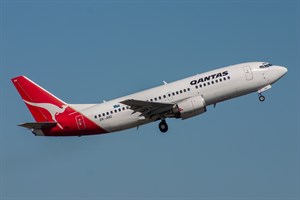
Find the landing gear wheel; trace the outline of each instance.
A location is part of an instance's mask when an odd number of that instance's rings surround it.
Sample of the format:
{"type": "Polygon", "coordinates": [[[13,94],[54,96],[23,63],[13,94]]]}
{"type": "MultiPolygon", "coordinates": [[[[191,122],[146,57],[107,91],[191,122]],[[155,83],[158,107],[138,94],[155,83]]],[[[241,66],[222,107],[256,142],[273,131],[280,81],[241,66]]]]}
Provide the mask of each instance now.
{"type": "Polygon", "coordinates": [[[261,102],[265,101],[265,96],[261,95],[260,94],[259,99],[261,102]]]}
{"type": "Polygon", "coordinates": [[[165,120],[162,120],[159,124],[159,128],[162,133],[166,133],[168,130],[168,126],[165,120]]]}

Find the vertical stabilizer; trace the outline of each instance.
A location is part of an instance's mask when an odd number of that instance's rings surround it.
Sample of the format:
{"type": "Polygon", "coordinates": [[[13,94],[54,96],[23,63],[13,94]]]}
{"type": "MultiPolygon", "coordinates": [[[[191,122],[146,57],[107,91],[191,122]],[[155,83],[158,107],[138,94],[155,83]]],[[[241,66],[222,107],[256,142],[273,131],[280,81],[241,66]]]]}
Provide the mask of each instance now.
{"type": "Polygon", "coordinates": [[[61,100],[26,77],[24,76],[21,76],[11,79],[13,83],[18,91],[21,97],[30,111],[32,115],[37,122],[47,122],[47,121],[51,122],[56,121],[55,119],[55,115],[59,114],[64,112],[67,107],[68,107],[66,103],[61,100]]]}

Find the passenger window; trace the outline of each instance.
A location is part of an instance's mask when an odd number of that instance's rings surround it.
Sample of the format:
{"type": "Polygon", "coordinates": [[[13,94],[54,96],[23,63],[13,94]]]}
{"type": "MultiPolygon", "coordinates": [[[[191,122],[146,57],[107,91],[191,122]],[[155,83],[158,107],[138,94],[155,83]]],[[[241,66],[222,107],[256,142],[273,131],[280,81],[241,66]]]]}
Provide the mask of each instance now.
{"type": "Polygon", "coordinates": [[[105,114],[105,113],[103,113],[102,115],[104,118],[105,114]]]}
{"type": "Polygon", "coordinates": [[[166,95],[163,95],[163,98],[166,98],[166,95]]]}
{"type": "Polygon", "coordinates": [[[186,89],[182,90],[185,92],[186,92],[186,89]]]}
{"type": "Polygon", "coordinates": [[[179,93],[177,90],[176,92],[177,96],[179,93]]]}
{"type": "Polygon", "coordinates": [[[222,82],[222,79],[220,77],[219,81],[222,82]]]}
{"type": "Polygon", "coordinates": [[[198,86],[196,84],[195,88],[198,89],[198,86]]]}
{"type": "Polygon", "coordinates": [[[125,108],[125,107],[123,107],[122,109],[124,112],[125,108]]]}
{"type": "Polygon", "coordinates": [[[113,114],[113,111],[110,111],[111,114],[113,114]]]}
{"type": "Polygon", "coordinates": [[[226,77],[224,77],[223,79],[225,82],[226,78],[226,77]]]}
{"type": "Polygon", "coordinates": [[[190,91],[190,88],[187,88],[188,91],[190,91]]]}
{"type": "Polygon", "coordinates": [[[121,108],[119,108],[118,111],[121,112],[121,108]]]}
{"type": "Polygon", "coordinates": [[[105,113],[108,115],[109,115],[109,112],[105,113]]]}
{"type": "Polygon", "coordinates": [[[155,96],[154,100],[157,101],[157,98],[155,96]]]}
{"type": "Polygon", "coordinates": [[[207,85],[210,85],[210,82],[207,82],[207,85]]]}
{"type": "Polygon", "coordinates": [[[98,116],[100,119],[101,115],[101,114],[99,114],[98,116]]]}
{"type": "Polygon", "coordinates": [[[117,110],[114,110],[115,113],[117,113],[117,110]]]}
{"type": "Polygon", "coordinates": [[[216,83],[218,83],[218,80],[215,80],[216,83]]]}
{"type": "Polygon", "coordinates": [[[206,84],[206,83],[204,83],[203,85],[205,88],[206,84]]]}
{"type": "Polygon", "coordinates": [[[213,84],[214,84],[214,81],[210,82],[213,84]]]}
{"type": "Polygon", "coordinates": [[[198,85],[201,87],[199,88],[202,88],[202,84],[198,85]]]}
{"type": "Polygon", "coordinates": [[[95,114],[94,118],[97,119],[97,116],[95,114]]]}
{"type": "Polygon", "coordinates": [[[228,76],[227,79],[230,79],[230,76],[228,76]]]}
{"type": "Polygon", "coordinates": [[[159,96],[159,100],[161,100],[161,96],[159,96]]]}
{"type": "Polygon", "coordinates": [[[175,93],[173,91],[172,95],[175,96],[175,93]]]}

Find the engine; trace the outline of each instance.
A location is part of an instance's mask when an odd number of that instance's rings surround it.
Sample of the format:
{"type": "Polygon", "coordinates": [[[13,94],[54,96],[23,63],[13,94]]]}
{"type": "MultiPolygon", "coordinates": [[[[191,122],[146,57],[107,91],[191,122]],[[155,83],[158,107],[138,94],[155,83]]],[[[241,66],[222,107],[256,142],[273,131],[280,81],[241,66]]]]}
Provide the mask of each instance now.
{"type": "Polygon", "coordinates": [[[177,103],[173,109],[173,112],[176,118],[180,118],[185,119],[198,115],[202,114],[202,113],[206,112],[206,106],[205,101],[203,97],[199,95],[200,96],[194,96],[177,103]]]}

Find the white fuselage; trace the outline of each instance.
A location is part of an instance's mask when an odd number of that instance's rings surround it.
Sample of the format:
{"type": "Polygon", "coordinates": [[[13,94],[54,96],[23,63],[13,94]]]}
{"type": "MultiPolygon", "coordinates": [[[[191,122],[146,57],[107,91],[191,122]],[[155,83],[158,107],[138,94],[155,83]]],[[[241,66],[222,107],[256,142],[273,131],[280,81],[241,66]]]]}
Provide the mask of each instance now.
{"type": "Polygon", "coordinates": [[[71,104],[70,106],[78,110],[84,115],[101,127],[109,132],[118,131],[138,126],[157,120],[159,118],[145,118],[138,112],[133,112],[130,107],[119,102],[129,99],[133,99],[152,102],[169,103],[175,104],[191,97],[201,95],[205,101],[206,105],[211,105],[233,98],[261,90],[261,88],[263,93],[265,87],[274,83],[286,73],[286,68],[278,66],[269,66],[262,68],[262,62],[254,62],[250,63],[244,63],[221,68],[186,78],[181,80],[166,84],[140,92],[119,98],[99,104],[92,105],[81,105],[71,104]]]}

